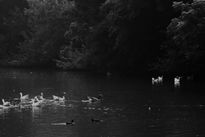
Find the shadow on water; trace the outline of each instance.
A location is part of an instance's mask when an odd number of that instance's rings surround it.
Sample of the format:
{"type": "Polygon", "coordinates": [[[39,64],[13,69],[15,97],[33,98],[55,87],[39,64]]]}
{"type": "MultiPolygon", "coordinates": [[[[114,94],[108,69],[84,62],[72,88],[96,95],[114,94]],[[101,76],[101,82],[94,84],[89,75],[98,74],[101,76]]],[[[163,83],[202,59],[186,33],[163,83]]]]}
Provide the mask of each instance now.
{"type": "Polygon", "coordinates": [[[39,107],[35,107],[8,109],[0,109],[0,136],[3,137],[19,136],[24,137],[65,137],[69,136],[76,137],[130,137],[136,136],[143,137],[191,137],[204,136],[205,132],[204,128],[205,120],[204,116],[205,112],[205,105],[204,96],[193,92],[205,88],[201,85],[194,85],[183,87],[174,88],[172,84],[167,84],[152,86],[150,80],[146,80],[124,77],[110,76],[112,77],[100,76],[95,74],[82,72],[59,72],[44,70],[0,69],[0,98],[4,98],[8,101],[19,97],[20,91],[33,97],[43,92],[45,97],[50,99],[52,95],[65,96],[67,100],[64,105],[54,104],[49,104],[39,107]],[[88,96],[96,96],[102,93],[104,97],[102,101],[98,103],[83,103],[80,101],[88,96]],[[54,126],[50,123],[60,123],[69,121],[74,119],[76,124],[73,126],[54,126]],[[102,122],[92,122],[91,118],[102,120],[102,122]]]}

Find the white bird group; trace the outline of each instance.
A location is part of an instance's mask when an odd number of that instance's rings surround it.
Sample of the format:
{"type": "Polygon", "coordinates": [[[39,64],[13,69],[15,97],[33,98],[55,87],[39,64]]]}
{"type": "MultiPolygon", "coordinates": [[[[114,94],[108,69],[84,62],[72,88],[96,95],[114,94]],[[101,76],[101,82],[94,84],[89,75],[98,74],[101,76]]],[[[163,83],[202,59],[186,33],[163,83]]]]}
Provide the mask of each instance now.
{"type": "Polygon", "coordinates": [[[87,100],[83,100],[80,102],[87,103],[91,103],[100,102],[102,100],[103,96],[102,94],[99,94],[98,97],[93,97],[87,96],[87,100]]]}
{"type": "Polygon", "coordinates": [[[180,85],[180,83],[181,77],[178,76],[174,78],[174,85],[175,87],[179,87],[180,85]]]}
{"type": "Polygon", "coordinates": [[[163,76],[158,76],[157,78],[153,78],[152,76],[152,85],[159,84],[163,83],[163,76]]]}
{"type": "MultiPolygon", "coordinates": [[[[8,101],[4,101],[6,100],[2,99],[2,104],[0,105],[0,109],[12,108],[17,107],[24,107],[26,106],[39,107],[47,102],[64,103],[65,101],[65,96],[61,97],[53,95],[53,99],[49,100],[50,99],[46,99],[43,97],[43,93],[41,91],[41,94],[37,96],[36,96],[33,98],[29,98],[29,95],[28,94],[24,95],[23,94],[22,92],[18,93],[20,94],[20,98],[18,98],[19,102],[18,104],[14,104],[8,101]]],[[[16,101],[16,98],[15,99],[16,101]]]]}
{"type": "Polygon", "coordinates": [[[11,103],[7,101],[6,102],[3,98],[2,101],[3,104],[1,105],[0,106],[1,109],[7,108],[11,106],[11,103]]]}
{"type": "MultiPolygon", "coordinates": [[[[154,85],[163,83],[163,76],[159,76],[156,78],[152,77],[152,85],[154,85]]],[[[174,85],[175,87],[179,87],[180,85],[181,77],[177,76],[174,78],[174,85]]]]}

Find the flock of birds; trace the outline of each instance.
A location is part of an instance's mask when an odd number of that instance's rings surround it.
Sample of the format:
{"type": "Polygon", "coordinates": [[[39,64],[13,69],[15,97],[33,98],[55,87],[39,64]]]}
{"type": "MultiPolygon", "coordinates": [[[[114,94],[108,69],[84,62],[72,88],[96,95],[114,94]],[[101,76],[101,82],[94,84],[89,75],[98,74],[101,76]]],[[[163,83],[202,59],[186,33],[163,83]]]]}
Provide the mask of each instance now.
{"type": "MultiPolygon", "coordinates": [[[[0,109],[14,108],[19,107],[29,106],[32,107],[39,107],[43,104],[50,102],[60,103],[64,103],[66,99],[65,100],[65,96],[61,97],[60,96],[52,95],[52,99],[48,99],[44,98],[42,91],[41,94],[30,99],[28,94],[24,95],[22,94],[24,93],[20,92],[20,97],[18,98],[14,98],[14,100],[13,102],[5,101],[5,99],[2,99],[2,104],[0,104],[0,109]]],[[[98,97],[93,97],[87,96],[87,99],[85,100],[81,100],[81,102],[85,103],[89,103],[100,102],[98,101],[102,100],[103,95],[101,94],[100,93],[98,97]]],[[[163,82],[163,76],[159,76],[156,78],[152,77],[152,85],[162,84],[163,82]]],[[[177,76],[177,77],[174,78],[174,85],[175,87],[179,87],[180,86],[180,82],[182,77],[177,76]]]]}
{"type": "MultiPolygon", "coordinates": [[[[0,104],[0,110],[3,109],[13,108],[22,107],[39,107],[45,104],[55,103],[56,104],[64,104],[66,100],[65,97],[66,96],[60,97],[61,96],[52,95],[52,99],[48,99],[44,98],[42,91],[41,94],[32,98],[29,97],[29,94],[23,95],[22,91],[21,93],[20,91],[20,97],[18,98],[14,98],[14,100],[10,102],[9,101],[5,101],[5,99],[2,99],[2,104],[0,104]]],[[[101,94],[100,93],[98,97],[93,97],[87,96],[87,98],[86,100],[82,100],[81,102],[86,103],[93,103],[98,102],[102,99],[103,95],[101,94]]]]}
{"type": "MultiPolygon", "coordinates": [[[[15,99],[11,102],[7,101],[4,100],[6,99],[2,99],[2,104],[0,106],[0,110],[8,109],[10,108],[27,107],[41,107],[43,105],[48,103],[48,104],[52,103],[59,104],[64,104],[66,100],[65,97],[66,96],[60,97],[61,96],[52,95],[52,99],[48,99],[44,98],[42,91],[41,94],[32,98],[29,97],[29,94],[23,95],[22,91],[21,93],[20,91],[20,97],[18,98],[13,98],[15,99]]],[[[87,99],[85,100],[81,100],[82,103],[96,103],[102,100],[103,96],[102,94],[99,94],[98,97],[95,97],[87,96],[87,99]]],[[[51,123],[51,125],[61,126],[65,125],[65,126],[69,125],[71,126],[75,125],[75,124],[74,120],[70,120],[72,121],[61,123],[51,123]]],[[[103,121],[103,120],[91,118],[91,122],[94,123],[104,122],[103,121]]]]}
{"type": "MultiPolygon", "coordinates": [[[[52,99],[48,99],[44,98],[42,91],[41,94],[32,98],[29,97],[29,94],[23,95],[22,91],[21,93],[20,91],[20,97],[18,98],[13,98],[15,99],[11,102],[7,101],[4,100],[6,99],[2,99],[2,104],[0,104],[0,110],[5,109],[11,108],[24,107],[24,106],[31,107],[39,107],[46,103],[57,103],[64,104],[66,100],[65,97],[66,96],[59,97],[61,96],[52,95],[52,99]]],[[[102,100],[103,96],[102,94],[99,94],[98,97],[93,97],[87,96],[87,99],[85,100],[81,100],[81,102],[86,103],[93,103],[98,102],[102,100]]],[[[164,83],[163,82],[163,76],[159,76],[156,78],[152,77],[152,85],[156,85],[164,83]]],[[[180,82],[182,77],[177,76],[177,77],[174,78],[174,85],[175,87],[179,87],[180,86],[180,82]]],[[[69,121],[71,122],[59,123],[52,123],[52,125],[73,125],[75,124],[74,120],[69,121]]],[[[103,122],[103,120],[102,120],[91,118],[91,122],[94,123],[103,122]]],[[[151,110],[151,107],[147,108],[150,110],[151,110]]]]}
{"type": "MultiPolygon", "coordinates": [[[[163,76],[159,76],[156,78],[152,77],[152,85],[161,84],[163,83],[163,76]]],[[[174,78],[174,85],[175,87],[179,87],[180,86],[180,82],[182,77],[177,76],[175,77],[174,78]]]]}
{"type": "Polygon", "coordinates": [[[24,93],[20,92],[20,97],[18,98],[13,98],[15,99],[11,102],[7,101],[4,100],[6,99],[2,99],[2,104],[0,105],[0,109],[14,108],[21,107],[29,107],[27,106],[35,107],[39,107],[43,104],[50,102],[54,102],[63,103],[65,102],[65,96],[61,97],[55,95],[51,96],[54,98],[52,99],[45,99],[42,92],[41,93],[40,95],[36,96],[33,98],[29,98],[29,95],[28,94],[24,95],[22,94],[24,93]]]}

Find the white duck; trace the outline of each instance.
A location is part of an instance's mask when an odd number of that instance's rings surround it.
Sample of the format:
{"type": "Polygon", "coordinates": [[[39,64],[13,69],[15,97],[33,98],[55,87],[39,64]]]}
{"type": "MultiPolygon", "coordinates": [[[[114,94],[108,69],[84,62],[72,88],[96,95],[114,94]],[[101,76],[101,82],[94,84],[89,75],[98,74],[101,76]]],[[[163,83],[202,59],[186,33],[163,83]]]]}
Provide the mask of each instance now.
{"type": "Polygon", "coordinates": [[[32,105],[31,103],[32,107],[39,107],[41,105],[41,101],[40,101],[36,98],[30,100],[32,100],[32,105]]]}
{"type": "Polygon", "coordinates": [[[8,106],[0,105],[0,109],[8,109],[9,107],[8,106]]]}
{"type": "Polygon", "coordinates": [[[2,100],[3,106],[11,106],[11,103],[7,101],[6,102],[3,98],[2,100]]]}
{"type": "Polygon", "coordinates": [[[65,102],[65,96],[61,97],[59,97],[59,101],[63,102],[64,100],[65,102]]]}
{"type": "Polygon", "coordinates": [[[181,77],[178,77],[178,76],[174,78],[174,83],[175,87],[180,86],[180,81],[181,77]]]}
{"type": "Polygon", "coordinates": [[[53,100],[57,101],[61,101],[61,102],[65,101],[65,96],[61,97],[53,95],[53,100]]]}
{"type": "Polygon", "coordinates": [[[41,100],[45,100],[44,96],[43,98],[43,93],[42,91],[40,95],[39,96],[40,101],[41,100]]]}
{"type": "Polygon", "coordinates": [[[53,100],[58,100],[59,97],[54,95],[53,96],[53,100]]]}
{"type": "Polygon", "coordinates": [[[22,91],[21,93],[20,91],[20,98],[21,102],[23,100],[28,100],[29,99],[29,95],[27,94],[28,95],[23,95],[22,91]]]}
{"type": "Polygon", "coordinates": [[[92,98],[88,96],[87,95],[87,100],[83,100],[80,102],[87,103],[92,103],[92,98]]]}
{"type": "Polygon", "coordinates": [[[152,78],[152,85],[157,84],[159,83],[159,79],[158,78],[154,79],[156,78],[152,78]]]}
{"type": "Polygon", "coordinates": [[[102,96],[100,94],[99,97],[93,97],[87,96],[87,100],[83,100],[80,102],[87,103],[92,103],[99,102],[102,98],[102,96]]]}
{"type": "Polygon", "coordinates": [[[163,76],[159,76],[158,79],[159,83],[162,83],[163,81],[163,76]]]}
{"type": "Polygon", "coordinates": [[[92,99],[92,102],[97,102],[102,100],[103,99],[103,95],[101,94],[99,94],[98,97],[90,97],[87,99],[92,99]]]}

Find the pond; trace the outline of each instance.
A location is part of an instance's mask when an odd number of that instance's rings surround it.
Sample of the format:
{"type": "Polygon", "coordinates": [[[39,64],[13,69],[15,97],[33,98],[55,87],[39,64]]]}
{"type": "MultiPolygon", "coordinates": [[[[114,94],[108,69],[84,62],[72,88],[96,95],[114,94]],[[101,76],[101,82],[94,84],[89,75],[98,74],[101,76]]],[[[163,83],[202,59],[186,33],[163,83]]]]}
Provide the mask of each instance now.
{"type": "Polygon", "coordinates": [[[205,136],[205,104],[204,95],[195,91],[204,91],[204,86],[199,84],[189,84],[176,88],[172,84],[168,83],[162,85],[152,86],[150,80],[138,78],[118,76],[114,76],[106,77],[95,73],[81,72],[66,72],[50,70],[14,69],[0,69],[0,99],[4,98],[5,100],[10,101],[20,97],[19,93],[28,94],[31,98],[43,92],[46,99],[51,99],[53,95],[61,96],[65,95],[66,101],[64,105],[49,104],[38,107],[12,108],[8,109],[0,109],[0,137],[198,137],[205,136]],[[103,94],[103,101],[95,103],[84,103],[80,101],[90,96],[98,96],[98,94],[103,94]],[[51,123],[62,123],[75,120],[75,125],[54,125],[51,123]],[[91,118],[103,120],[99,122],[92,122],[91,118]]]}

